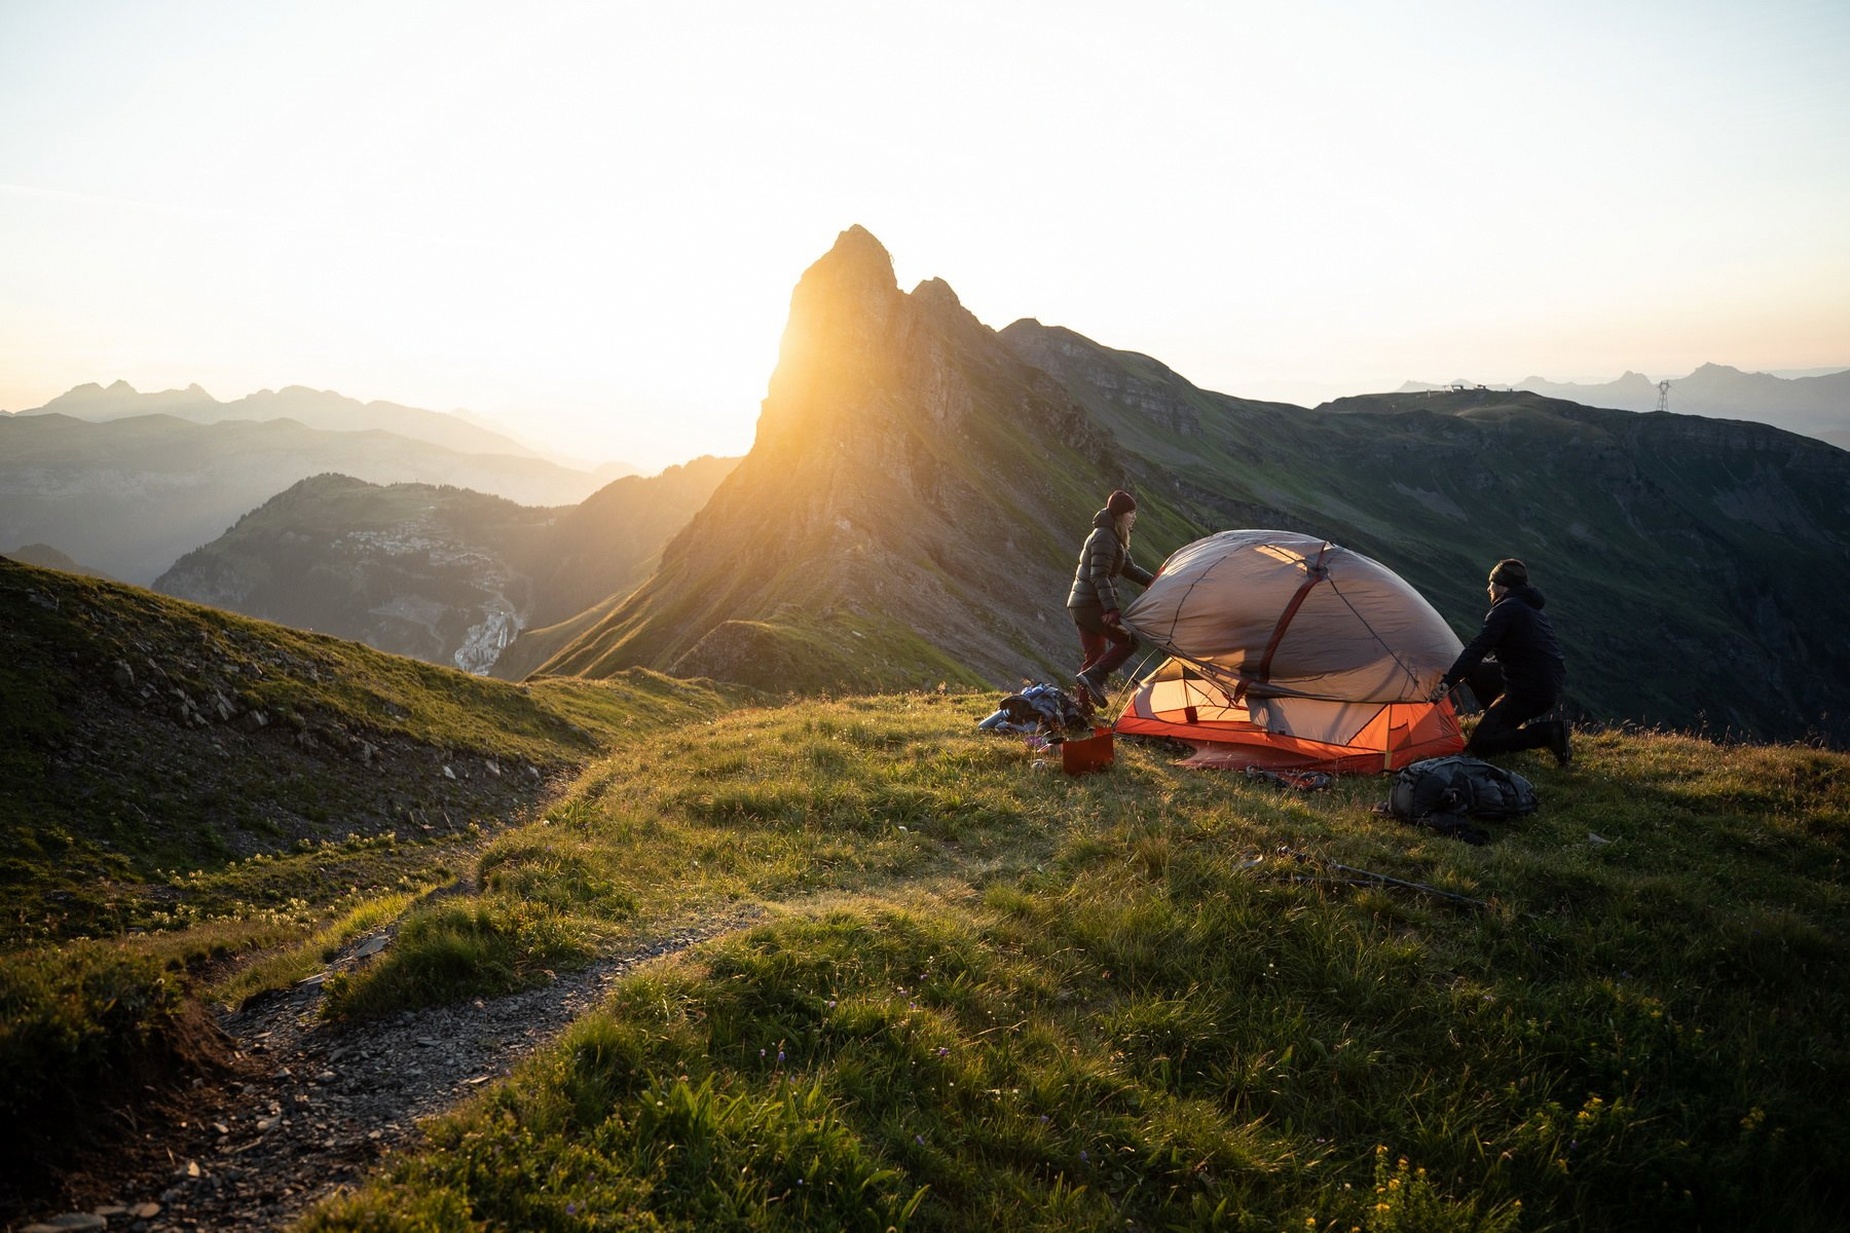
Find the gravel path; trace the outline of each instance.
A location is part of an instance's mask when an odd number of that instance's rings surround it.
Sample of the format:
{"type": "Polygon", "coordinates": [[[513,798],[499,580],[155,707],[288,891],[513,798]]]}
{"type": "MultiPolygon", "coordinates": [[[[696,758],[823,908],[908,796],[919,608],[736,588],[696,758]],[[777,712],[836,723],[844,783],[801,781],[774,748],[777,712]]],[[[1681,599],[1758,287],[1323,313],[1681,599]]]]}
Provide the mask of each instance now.
{"type": "MultiPolygon", "coordinates": [[[[390,1019],[335,1028],[319,1019],[320,984],[314,981],[262,998],[219,1021],[236,1049],[234,1072],[218,1085],[200,1084],[182,1104],[139,1130],[140,1141],[106,1177],[94,1168],[71,1187],[79,1212],[44,1216],[24,1230],[81,1228],[250,1231],[280,1229],[315,1203],[360,1181],[387,1152],[416,1145],[419,1121],[444,1111],[496,1078],[602,1000],[608,986],[638,966],[753,922],[764,914],[753,907],[684,926],[537,989],[505,997],[405,1013],[390,1019]],[[71,1219],[93,1213],[100,1221],[84,1225],[71,1219]]],[[[357,941],[334,967],[361,962],[388,932],[357,941]]]]}

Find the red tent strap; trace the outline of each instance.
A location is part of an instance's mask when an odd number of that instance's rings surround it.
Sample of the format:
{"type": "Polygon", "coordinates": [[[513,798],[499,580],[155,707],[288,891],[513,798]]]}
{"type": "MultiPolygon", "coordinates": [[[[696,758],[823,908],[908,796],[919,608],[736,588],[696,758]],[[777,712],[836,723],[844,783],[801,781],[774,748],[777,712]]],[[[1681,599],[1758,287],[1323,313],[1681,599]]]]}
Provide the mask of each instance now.
{"type": "Polygon", "coordinates": [[[1254,681],[1268,681],[1273,658],[1289,626],[1312,588],[1328,577],[1328,568],[1321,563],[1330,545],[1326,542],[1314,562],[1305,561],[1306,576],[1281,614],[1254,672],[1249,676],[1243,674],[1233,698],[1236,705],[1242,704],[1249,684],[1254,681]]]}

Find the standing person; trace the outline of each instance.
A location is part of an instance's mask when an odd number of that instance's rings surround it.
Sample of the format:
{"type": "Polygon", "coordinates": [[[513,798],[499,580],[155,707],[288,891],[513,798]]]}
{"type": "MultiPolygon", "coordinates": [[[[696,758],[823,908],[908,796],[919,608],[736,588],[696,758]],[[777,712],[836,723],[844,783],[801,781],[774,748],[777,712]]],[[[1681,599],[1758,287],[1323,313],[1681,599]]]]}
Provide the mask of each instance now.
{"type": "Polygon", "coordinates": [[[1523,562],[1512,558],[1499,561],[1489,574],[1487,590],[1492,604],[1480,631],[1463,650],[1434,691],[1435,700],[1463,680],[1486,708],[1464,751],[1477,757],[1547,746],[1563,767],[1571,760],[1568,723],[1560,719],[1533,722],[1554,709],[1560,699],[1566,676],[1564,657],[1548,617],[1544,613],[1545,598],[1530,582],[1523,562]]]}
{"type": "Polygon", "coordinates": [[[1066,605],[1077,627],[1084,657],[1077,679],[1082,706],[1101,704],[1107,700],[1106,683],[1110,675],[1133,655],[1139,644],[1120,623],[1121,604],[1114,580],[1124,576],[1141,586],[1148,586],[1154,576],[1131,561],[1130,544],[1137,506],[1134,497],[1125,490],[1114,490],[1101,510],[1092,518],[1092,530],[1084,543],[1066,605]]]}

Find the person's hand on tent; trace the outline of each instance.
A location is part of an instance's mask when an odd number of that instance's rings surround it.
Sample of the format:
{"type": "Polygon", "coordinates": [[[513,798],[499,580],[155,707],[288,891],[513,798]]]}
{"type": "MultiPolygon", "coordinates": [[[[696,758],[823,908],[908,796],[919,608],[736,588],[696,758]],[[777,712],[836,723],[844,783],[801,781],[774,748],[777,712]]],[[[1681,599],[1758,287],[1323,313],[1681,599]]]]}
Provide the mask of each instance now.
{"type": "Polygon", "coordinates": [[[1434,688],[1429,695],[1429,701],[1436,703],[1445,697],[1455,686],[1442,679],[1434,688]]]}
{"type": "Polygon", "coordinates": [[[1119,609],[1113,608],[1104,611],[1102,615],[1102,622],[1106,625],[1116,627],[1121,626],[1121,614],[1119,609]]]}

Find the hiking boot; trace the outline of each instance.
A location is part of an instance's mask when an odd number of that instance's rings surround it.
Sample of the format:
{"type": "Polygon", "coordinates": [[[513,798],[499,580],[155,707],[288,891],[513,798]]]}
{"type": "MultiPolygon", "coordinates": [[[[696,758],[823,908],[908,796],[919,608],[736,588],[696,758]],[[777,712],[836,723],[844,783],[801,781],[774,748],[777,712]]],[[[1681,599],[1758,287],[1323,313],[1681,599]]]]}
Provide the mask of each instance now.
{"type": "Polygon", "coordinates": [[[1075,679],[1079,689],[1082,705],[1089,707],[1105,706],[1107,699],[1104,683],[1093,671],[1085,671],[1078,674],[1075,679]]]}
{"type": "Polygon", "coordinates": [[[1548,747],[1556,759],[1558,766],[1565,767],[1571,763],[1572,753],[1570,742],[1570,726],[1568,722],[1558,720],[1552,722],[1548,747]]]}

